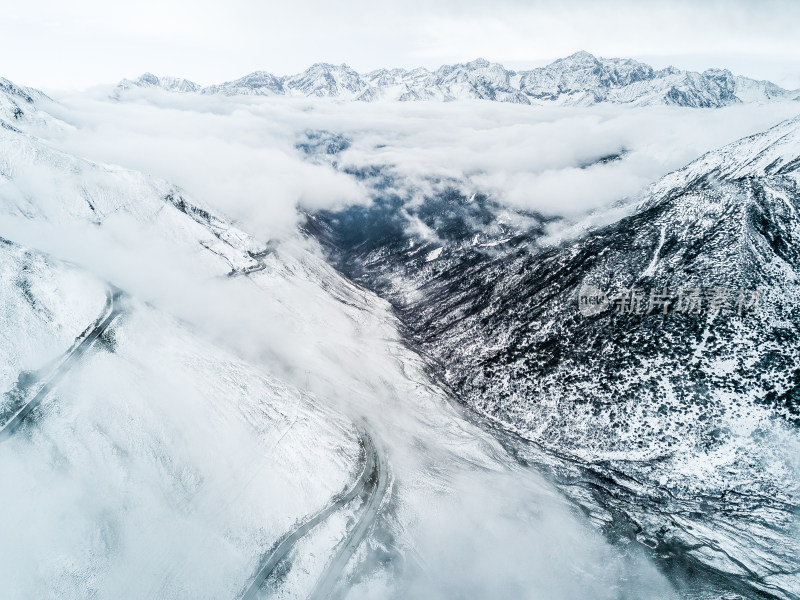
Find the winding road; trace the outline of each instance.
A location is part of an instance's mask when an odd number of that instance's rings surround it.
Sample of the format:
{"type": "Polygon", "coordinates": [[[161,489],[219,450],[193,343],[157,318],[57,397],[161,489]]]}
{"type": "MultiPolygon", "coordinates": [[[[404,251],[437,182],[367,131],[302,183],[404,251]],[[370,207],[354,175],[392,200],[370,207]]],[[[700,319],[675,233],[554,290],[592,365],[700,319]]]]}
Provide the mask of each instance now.
{"type": "Polygon", "coordinates": [[[283,536],[272,551],[266,558],[255,577],[241,597],[241,600],[256,600],[262,586],[269,576],[294,547],[299,540],[337,511],[341,509],[368,489],[368,498],[362,510],[357,523],[337,549],[333,557],[315,588],[312,598],[325,598],[328,590],[332,590],[355,549],[364,539],[371,525],[375,522],[379,508],[388,485],[388,474],[382,454],[376,449],[371,437],[364,427],[358,427],[364,454],[364,462],[359,478],[347,492],[337,497],[329,505],[283,536]]]}
{"type": "Polygon", "coordinates": [[[0,430],[0,442],[6,441],[22,426],[29,415],[45,398],[62,378],[76,363],[119,315],[121,311],[118,303],[122,293],[119,289],[114,288],[107,293],[106,303],[100,317],[79,336],[57,365],[45,376],[38,379],[43,382],[37,392],[14,414],[7,421],[0,430]]]}
{"type": "MultiPolygon", "coordinates": [[[[319,579],[311,596],[313,600],[329,598],[352,556],[363,541],[377,518],[381,504],[388,488],[388,472],[383,454],[376,448],[372,438],[363,425],[357,425],[363,452],[363,464],[358,478],[351,487],[335,497],[329,505],[310,517],[282,537],[265,559],[252,581],[241,596],[241,600],[255,600],[268,577],[302,538],[336,512],[344,508],[359,496],[366,497],[356,523],[338,546],[319,579]]],[[[108,292],[105,306],[99,318],[80,335],[58,363],[46,374],[38,377],[39,388],[27,402],[0,427],[0,442],[8,440],[22,427],[29,416],[42,402],[64,376],[81,358],[122,312],[119,303],[122,292],[115,288],[108,292]]]]}
{"type": "Polygon", "coordinates": [[[332,559],[319,579],[309,600],[324,600],[332,597],[336,585],[348,562],[368,533],[370,528],[377,518],[380,507],[388,486],[388,472],[383,454],[373,448],[375,466],[372,478],[373,487],[362,511],[357,523],[337,549],[332,559]]]}

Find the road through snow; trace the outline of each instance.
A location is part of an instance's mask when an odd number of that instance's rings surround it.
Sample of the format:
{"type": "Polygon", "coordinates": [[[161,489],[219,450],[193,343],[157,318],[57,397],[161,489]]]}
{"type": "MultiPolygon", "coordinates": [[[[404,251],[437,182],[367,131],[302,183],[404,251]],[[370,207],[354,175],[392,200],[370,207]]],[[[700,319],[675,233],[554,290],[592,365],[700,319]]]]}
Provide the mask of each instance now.
{"type": "Polygon", "coordinates": [[[323,600],[332,598],[334,590],[348,562],[368,533],[377,518],[380,507],[388,486],[388,472],[383,454],[373,447],[374,459],[374,470],[371,479],[373,486],[364,508],[357,523],[337,549],[322,575],[319,579],[309,600],[323,600]]]}
{"type": "Polygon", "coordinates": [[[119,315],[121,310],[118,304],[122,292],[115,288],[108,292],[107,299],[103,312],[99,318],[78,337],[72,347],[65,354],[61,361],[45,376],[39,379],[44,382],[39,389],[0,429],[0,442],[7,440],[21,427],[30,414],[44,399],[61,379],[76,363],[119,315]]]}
{"type": "Polygon", "coordinates": [[[357,523],[340,546],[317,584],[313,597],[328,597],[317,595],[322,590],[332,589],[352,553],[350,549],[355,549],[364,538],[370,526],[376,519],[379,507],[387,486],[388,475],[383,457],[375,447],[372,438],[363,427],[358,427],[364,450],[364,463],[359,478],[349,490],[323,509],[283,536],[267,557],[255,577],[241,597],[242,600],[254,600],[259,597],[259,591],[269,576],[295,546],[299,540],[337,511],[343,508],[369,487],[369,497],[357,523]]]}

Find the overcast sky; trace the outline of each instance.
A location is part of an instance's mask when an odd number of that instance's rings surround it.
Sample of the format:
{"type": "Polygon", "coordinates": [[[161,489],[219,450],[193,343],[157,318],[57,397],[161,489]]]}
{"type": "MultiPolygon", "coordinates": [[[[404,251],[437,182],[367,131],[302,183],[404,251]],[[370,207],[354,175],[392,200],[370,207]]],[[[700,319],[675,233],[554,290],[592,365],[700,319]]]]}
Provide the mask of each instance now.
{"type": "Polygon", "coordinates": [[[345,62],[361,72],[382,66],[438,66],[443,63],[468,61],[479,56],[516,68],[534,67],[582,49],[600,56],[636,57],[659,67],[669,64],[694,70],[721,65],[741,74],[773,80],[786,86],[800,87],[800,45],[797,41],[800,5],[797,0],[658,1],[636,0],[579,1],[461,0],[355,0],[343,5],[322,0],[269,2],[249,0],[144,0],[116,4],[105,0],[34,0],[4,4],[0,18],[0,49],[3,58],[0,74],[19,83],[45,88],[80,88],[99,83],[110,83],[148,71],[158,74],[184,76],[203,84],[233,79],[257,69],[284,75],[301,71],[314,62],[345,62]]]}

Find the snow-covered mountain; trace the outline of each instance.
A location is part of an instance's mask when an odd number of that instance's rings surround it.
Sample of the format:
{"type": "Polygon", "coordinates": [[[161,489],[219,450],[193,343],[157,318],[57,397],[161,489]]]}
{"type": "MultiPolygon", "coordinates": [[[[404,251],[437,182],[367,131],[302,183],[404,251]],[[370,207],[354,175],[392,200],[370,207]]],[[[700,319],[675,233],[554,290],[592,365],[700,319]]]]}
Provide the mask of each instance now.
{"type": "MultiPolygon", "coordinates": [[[[4,479],[0,570],[4,597],[236,597],[258,567],[260,556],[293,521],[315,510],[342,489],[357,470],[360,441],[351,421],[339,411],[316,404],[312,397],[200,334],[198,330],[77,265],[8,239],[20,236],[29,227],[38,228],[40,238],[66,236],[71,229],[86,234],[89,252],[106,252],[117,282],[133,281],[127,271],[138,269],[155,278],[143,254],[156,242],[164,255],[184,253],[199,276],[236,285],[238,276],[263,269],[264,246],[182,195],[177,187],[124,168],[98,164],[54,149],[42,139],[14,127],[0,128],[0,273],[0,347],[0,475],[4,479]],[[93,231],[105,236],[107,246],[91,247],[93,231]],[[302,487],[291,484],[298,471],[310,476],[302,487]]],[[[50,122],[29,92],[23,107],[32,124],[50,122]]],[[[4,101],[14,104],[21,93],[13,86],[4,101]]]]}
{"type": "MultiPolygon", "coordinates": [[[[428,372],[429,365],[406,344],[390,305],[327,265],[316,242],[298,233],[283,240],[257,240],[168,182],[126,168],[98,163],[60,150],[36,132],[53,121],[35,100],[22,106],[31,119],[0,129],[0,361],[0,505],[0,577],[4,598],[83,598],[358,597],[406,598],[517,597],[519,590],[545,590],[548,598],[671,598],[673,586],[639,552],[611,545],[567,499],[463,414],[428,372]]],[[[15,90],[3,102],[20,103],[15,90]]]]}
{"type": "Polygon", "coordinates": [[[323,241],[342,272],[391,301],[411,340],[461,400],[495,427],[508,446],[535,463],[550,455],[552,476],[610,535],[639,540],[670,565],[692,563],[715,572],[741,593],[783,598],[800,597],[796,566],[800,486],[796,458],[800,449],[800,354],[796,343],[800,330],[800,116],[706,155],[655,183],[632,216],[555,246],[545,240],[550,221],[534,213],[512,213],[487,196],[465,197],[454,190],[414,203],[396,195],[386,173],[361,175],[377,179],[379,192],[374,206],[310,215],[308,228],[323,241]]]}
{"type": "Polygon", "coordinates": [[[602,103],[641,105],[673,105],[691,107],[719,107],[739,103],[799,98],[800,90],[788,91],[770,82],[736,76],[724,69],[711,69],[701,73],[680,70],[672,67],[657,70],[650,66],[630,59],[598,58],[586,52],[578,52],[544,67],[522,71],[507,70],[502,65],[479,59],[463,64],[445,65],[434,71],[423,69],[381,69],[361,75],[346,65],[319,63],[296,75],[279,77],[260,70],[235,81],[203,87],[183,79],[157,77],[148,73],[135,80],[124,80],[116,87],[115,96],[135,87],[157,87],[170,91],[233,95],[277,95],[338,98],[363,101],[390,100],[407,101],[430,100],[448,101],[474,99],[527,104],[586,105],[602,103]]]}
{"type": "Polygon", "coordinates": [[[124,80],[118,84],[117,89],[121,92],[132,87],[147,88],[157,88],[169,91],[180,92],[198,92],[203,90],[202,86],[183,78],[171,77],[158,77],[150,73],[145,73],[134,81],[124,80]]]}
{"type": "Polygon", "coordinates": [[[52,119],[47,115],[40,114],[35,107],[35,102],[49,99],[44,93],[33,88],[19,86],[4,78],[0,77],[0,126],[6,129],[13,129],[16,125],[37,123],[52,124],[52,119]]]}
{"type": "Polygon", "coordinates": [[[13,106],[12,119],[0,119],[0,212],[5,215],[61,226],[69,224],[92,224],[101,227],[125,220],[134,223],[146,223],[150,231],[184,249],[204,248],[208,251],[198,253],[198,260],[207,264],[210,272],[220,269],[232,272],[243,272],[258,266],[257,256],[265,251],[265,245],[215,215],[207,208],[189,200],[181,190],[168,182],[150,177],[138,172],[116,166],[99,164],[58,150],[26,130],[36,131],[38,127],[52,126],[55,120],[36,106],[35,100],[47,98],[40,93],[11,86],[0,91],[0,105],[13,106]],[[26,104],[17,108],[18,98],[26,104]]]}

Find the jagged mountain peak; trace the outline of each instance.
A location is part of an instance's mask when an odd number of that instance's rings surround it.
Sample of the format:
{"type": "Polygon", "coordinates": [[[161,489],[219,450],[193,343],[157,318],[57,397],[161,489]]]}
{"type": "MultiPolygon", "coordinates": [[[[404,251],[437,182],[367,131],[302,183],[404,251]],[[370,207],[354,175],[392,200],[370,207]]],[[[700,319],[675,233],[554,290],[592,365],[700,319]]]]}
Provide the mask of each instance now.
{"type": "Polygon", "coordinates": [[[479,57],[471,61],[467,62],[465,66],[469,66],[475,68],[484,68],[497,63],[493,63],[481,57],[479,57]]]}
{"type": "Polygon", "coordinates": [[[350,66],[345,63],[336,64],[327,62],[318,62],[311,65],[306,71],[307,72],[316,70],[335,71],[339,70],[346,71],[350,71],[355,72],[350,66]]]}
{"type": "Polygon", "coordinates": [[[149,72],[144,72],[138,79],[139,82],[145,83],[153,85],[158,85],[160,82],[159,78],[155,75],[149,72]]]}
{"type": "Polygon", "coordinates": [[[528,104],[587,105],[601,103],[640,105],[673,105],[689,107],[720,107],[738,103],[796,99],[798,91],[790,92],[772,83],[733,75],[728,69],[709,69],[701,73],[670,67],[658,70],[647,64],[628,58],[602,58],[582,50],[543,67],[519,71],[507,70],[502,64],[480,57],[468,62],[444,65],[433,71],[421,67],[413,69],[377,69],[362,75],[348,65],[317,62],[301,73],[288,76],[277,76],[259,70],[238,80],[198,89],[192,83],[172,78],[158,78],[148,73],[137,82],[123,81],[118,87],[118,92],[137,85],[144,87],[158,86],[171,91],[196,91],[206,94],[222,94],[289,95],[351,99],[363,101],[386,100],[414,101],[425,100],[445,101],[475,99],[528,104]]]}
{"type": "Polygon", "coordinates": [[[248,74],[236,80],[203,88],[200,92],[204,94],[245,95],[280,94],[284,93],[283,84],[283,78],[277,77],[270,72],[258,70],[248,74]]]}
{"type": "Polygon", "coordinates": [[[705,70],[702,74],[703,76],[724,77],[733,77],[733,73],[729,69],[723,68],[710,68],[705,70]]]}
{"type": "Polygon", "coordinates": [[[568,65],[585,65],[596,64],[600,61],[594,55],[584,50],[581,50],[566,57],[557,59],[549,64],[548,67],[568,65]]]}
{"type": "Polygon", "coordinates": [[[652,72],[656,72],[651,66],[631,58],[610,58],[600,57],[583,50],[563,58],[558,59],[552,62],[545,67],[539,68],[542,70],[566,70],[599,69],[612,70],[621,68],[628,69],[642,69],[652,72]]]}
{"type": "Polygon", "coordinates": [[[357,72],[344,63],[337,65],[329,63],[316,63],[300,74],[288,77],[285,81],[285,86],[290,93],[304,96],[353,98],[367,91],[370,86],[357,72]]]}
{"type": "Polygon", "coordinates": [[[122,91],[138,87],[143,88],[159,88],[167,91],[178,92],[197,92],[201,90],[202,86],[190,80],[181,77],[165,76],[157,76],[151,72],[146,72],[134,80],[124,79],[117,87],[117,95],[122,91]]]}
{"type": "Polygon", "coordinates": [[[450,65],[443,65],[436,70],[435,72],[467,71],[483,70],[488,69],[499,69],[505,72],[512,73],[514,72],[506,70],[502,64],[484,59],[480,57],[464,63],[457,63],[450,65]]]}
{"type": "Polygon", "coordinates": [[[575,60],[580,60],[593,61],[597,59],[594,54],[584,50],[580,50],[566,57],[575,60]]]}

